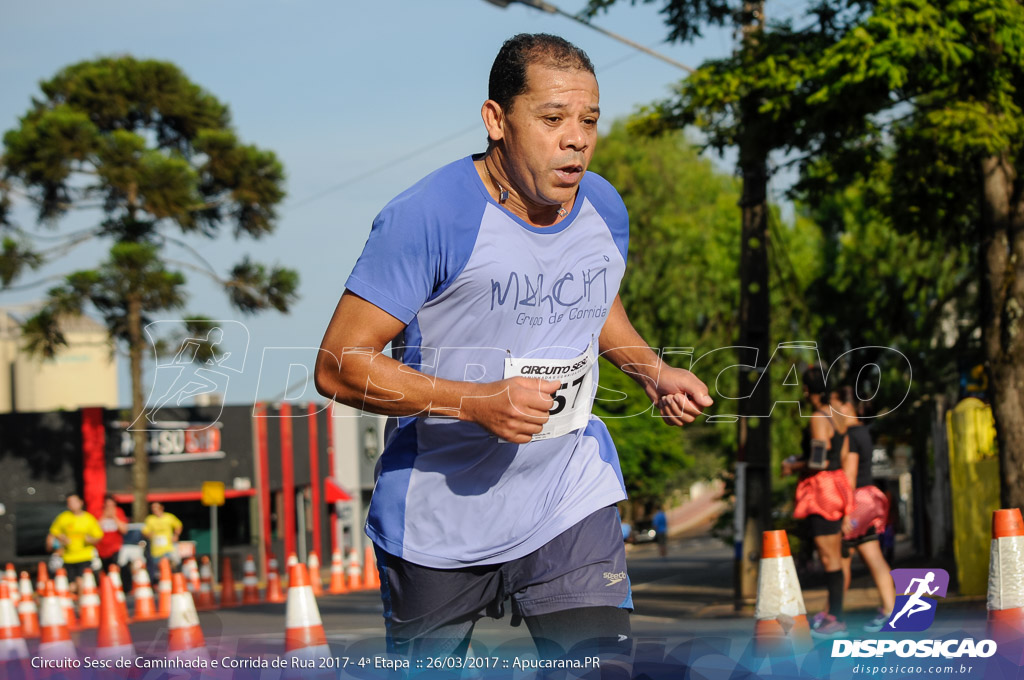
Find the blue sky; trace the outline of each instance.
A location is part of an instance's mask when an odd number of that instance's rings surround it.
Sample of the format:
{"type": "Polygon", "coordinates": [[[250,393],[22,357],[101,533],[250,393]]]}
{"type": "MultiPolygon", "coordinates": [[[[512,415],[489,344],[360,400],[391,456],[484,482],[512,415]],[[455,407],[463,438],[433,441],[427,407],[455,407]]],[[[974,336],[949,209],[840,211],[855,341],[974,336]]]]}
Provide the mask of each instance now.
{"type": "MultiPolygon", "coordinates": [[[[302,279],[300,299],[289,316],[272,313],[246,318],[231,309],[220,290],[191,274],[189,311],[245,322],[252,340],[244,373],[234,379],[228,399],[231,403],[276,398],[283,388],[277,380],[257,380],[264,346],[317,346],[376,213],[392,197],[438,166],[482,149],[485,135],[479,116],[490,65],[503,40],[520,31],[558,33],[586,50],[595,64],[601,89],[602,129],[646,103],[665,97],[683,72],[567,19],[515,4],[504,10],[480,0],[402,0],[241,2],[237,0],[160,2],[110,0],[82,3],[42,0],[7,4],[0,28],[0,130],[13,128],[44,80],[69,63],[117,53],[173,61],[192,79],[229,105],[241,139],[275,151],[286,167],[288,195],[274,235],[259,241],[192,241],[224,273],[247,252],[256,260],[298,268],[302,279]]],[[[666,31],[655,5],[623,3],[594,22],[692,66],[731,50],[731,31],[715,30],[691,46],[664,44],[666,31]]],[[[109,244],[89,244],[23,282],[90,266],[101,258],[109,244]]],[[[0,294],[0,307],[41,299],[46,286],[0,294]]],[[[581,10],[585,0],[558,0],[554,4],[571,13],[581,10]]],[[[127,370],[122,363],[119,392],[125,406],[129,400],[127,370]]],[[[68,229],[89,224],[90,215],[77,215],[61,224],[68,229]]],[[[28,227],[32,213],[22,210],[17,215],[28,227]]],[[[314,398],[311,385],[303,400],[314,398]]]]}

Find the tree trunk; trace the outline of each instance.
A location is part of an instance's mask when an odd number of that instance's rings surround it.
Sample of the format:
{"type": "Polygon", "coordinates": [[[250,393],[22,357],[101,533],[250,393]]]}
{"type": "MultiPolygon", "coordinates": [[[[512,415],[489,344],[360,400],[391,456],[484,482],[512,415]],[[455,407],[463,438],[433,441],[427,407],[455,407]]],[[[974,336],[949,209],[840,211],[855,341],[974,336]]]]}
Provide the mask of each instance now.
{"type": "Polygon", "coordinates": [[[983,345],[990,379],[990,392],[998,442],[1001,476],[1000,498],[1003,508],[1024,508],[1024,198],[1021,185],[1015,169],[1005,156],[993,156],[983,160],[982,235],[980,253],[983,345]]]}
{"type": "Polygon", "coordinates": [[[143,380],[143,341],[141,299],[136,296],[129,299],[128,310],[128,323],[130,370],[132,398],[132,415],[130,421],[134,426],[132,433],[134,461],[132,471],[133,495],[132,518],[134,522],[143,522],[148,513],[147,503],[148,485],[147,419],[144,413],[143,380]]]}
{"type": "MultiPolygon", "coordinates": [[[[770,418],[766,417],[771,410],[770,378],[764,372],[772,355],[769,330],[770,316],[768,274],[768,232],[766,190],[767,184],[766,161],[748,158],[741,168],[743,180],[740,274],[739,346],[756,349],[756,370],[741,370],[739,382],[739,408],[737,461],[747,462],[743,548],[737,579],[737,604],[752,602],[756,597],[762,533],[771,527],[770,418]]],[[[740,359],[740,364],[750,361],[750,354],[740,359]]]]}

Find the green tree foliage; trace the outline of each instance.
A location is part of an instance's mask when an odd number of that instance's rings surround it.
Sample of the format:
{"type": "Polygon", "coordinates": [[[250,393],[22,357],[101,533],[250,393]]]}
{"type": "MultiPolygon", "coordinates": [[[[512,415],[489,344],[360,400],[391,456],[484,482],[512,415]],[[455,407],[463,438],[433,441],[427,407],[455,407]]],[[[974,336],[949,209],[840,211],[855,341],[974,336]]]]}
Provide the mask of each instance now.
{"type": "Polygon", "coordinates": [[[813,105],[828,101],[869,101],[874,106],[847,128],[847,135],[815,139],[805,185],[811,192],[829,191],[859,177],[870,178],[866,186],[886,188],[874,195],[882,211],[899,230],[926,235],[951,248],[959,256],[965,249],[971,253],[982,334],[982,349],[989,373],[1001,462],[1003,507],[1024,506],[1024,404],[1019,397],[1024,376],[1024,139],[1024,5],[1015,0],[885,0],[878,2],[865,22],[824,53],[815,79],[820,87],[809,100],[813,105]]]}
{"type": "MultiPolygon", "coordinates": [[[[787,282],[786,297],[803,299],[798,308],[827,363],[854,347],[873,344],[895,347],[906,354],[915,369],[910,396],[898,411],[878,424],[895,437],[920,441],[921,415],[913,407],[956,384],[957,365],[983,349],[971,340],[971,331],[988,315],[995,321],[985,336],[1000,339],[1001,346],[984,348],[991,370],[1003,365],[1004,385],[1022,385],[1021,373],[1005,368],[1023,356],[1018,302],[1024,294],[1023,258],[1009,257],[1024,248],[1011,242],[1024,218],[1019,168],[1022,34],[1021,3],[1010,0],[943,2],[892,0],[885,2],[811,3],[802,19],[776,23],[758,16],[761,25],[731,56],[707,62],[677,88],[676,97],[648,108],[641,126],[650,131],[696,124],[710,148],[740,147],[742,167],[744,149],[789,151],[789,162],[801,165],[801,180],[795,193],[809,206],[805,216],[821,224],[823,241],[813,275],[773,270],[774,282],[787,282]]],[[[699,34],[701,25],[754,26],[750,11],[762,11],[758,2],[660,0],[671,40],[685,40],[699,34]]],[[[883,377],[879,403],[894,403],[885,390],[898,390],[911,375],[889,354],[875,352],[883,377]]],[[[840,362],[834,381],[855,381],[873,357],[868,351],[840,362]]],[[[1003,431],[1024,432],[1024,414],[1006,417],[1017,424],[1003,431]]],[[[592,0],[589,11],[598,12],[616,0],[592,0]]],[[[772,236],[777,254],[784,249],[778,228],[772,236]]],[[[1003,404],[1020,402],[995,395],[997,414],[1003,404]]],[[[1000,449],[1024,451],[1024,440],[1000,449]]],[[[1011,467],[1024,468],[1024,458],[1011,467]]]]}
{"type": "MultiPolygon", "coordinates": [[[[710,162],[699,157],[680,131],[652,138],[632,132],[623,122],[617,122],[610,133],[601,139],[590,169],[608,179],[621,194],[630,214],[629,263],[620,294],[634,326],[653,348],[712,348],[729,342],[735,322],[735,303],[738,294],[735,277],[738,224],[734,216],[738,192],[735,179],[715,171],[710,162]]],[[[660,499],[691,475],[708,472],[720,455],[717,445],[693,435],[662,425],[654,415],[648,398],[628,377],[604,363],[596,412],[604,418],[619,448],[625,482],[632,498],[640,502],[660,499]]],[[[689,368],[688,357],[679,354],[672,363],[689,368]]],[[[720,370],[724,365],[718,360],[713,365],[720,370]]]]}
{"type": "MultiPolygon", "coordinates": [[[[142,327],[161,314],[182,308],[186,301],[184,268],[200,272],[223,286],[231,302],[246,314],[271,309],[285,313],[296,298],[298,275],[292,270],[243,260],[227,273],[216,270],[181,235],[217,238],[226,227],[236,237],[260,238],[274,232],[277,206],[284,197],[284,169],[273,152],[240,142],[231,126],[228,108],[169,63],[123,57],[92,60],[71,65],[40,85],[41,92],[15,128],[4,134],[0,181],[0,290],[11,285],[18,277],[86,241],[101,238],[112,242],[108,258],[95,268],[73,272],[49,292],[46,306],[24,326],[29,350],[50,357],[65,342],[58,326],[62,315],[93,309],[103,317],[113,341],[127,347],[131,368],[133,421],[143,413],[142,361],[145,344],[142,327]],[[45,250],[36,247],[37,235],[12,221],[12,196],[26,198],[36,210],[38,227],[54,230],[71,211],[89,210],[102,215],[94,226],[58,237],[46,235],[48,245],[56,238],[60,243],[45,250]],[[192,262],[170,260],[167,247],[178,247],[192,262]]],[[[148,479],[143,430],[135,432],[135,520],[144,516],[148,479]]]]}

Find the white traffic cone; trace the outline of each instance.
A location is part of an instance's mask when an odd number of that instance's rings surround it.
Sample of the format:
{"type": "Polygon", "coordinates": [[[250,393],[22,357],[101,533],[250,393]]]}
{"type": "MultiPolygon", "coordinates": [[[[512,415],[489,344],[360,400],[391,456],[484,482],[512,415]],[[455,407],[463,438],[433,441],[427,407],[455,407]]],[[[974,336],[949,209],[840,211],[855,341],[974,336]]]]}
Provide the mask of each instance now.
{"type": "Polygon", "coordinates": [[[363,584],[361,583],[362,571],[359,559],[358,553],[354,547],[350,551],[349,563],[347,571],[348,577],[348,588],[353,591],[361,589],[363,584]]]}
{"type": "MultiPolygon", "coordinates": [[[[318,607],[309,580],[306,566],[297,562],[290,570],[286,610],[285,656],[314,664],[313,669],[319,664],[319,659],[331,657],[318,607]]],[[[295,667],[295,662],[289,662],[289,666],[295,667]]],[[[306,673],[301,674],[306,677],[306,673]]]]}
{"type": "Polygon", "coordinates": [[[755,649],[759,654],[800,653],[808,651],[813,647],[805,606],[785,530],[765,531],[763,536],[755,613],[755,649]]]}
{"type": "Polygon", "coordinates": [[[242,604],[258,604],[260,600],[258,584],[258,579],[256,565],[253,557],[251,554],[246,557],[243,568],[243,591],[242,604]]]}
{"type": "Polygon", "coordinates": [[[202,660],[209,664],[210,657],[200,625],[192,595],[188,592],[183,574],[175,574],[173,578],[172,601],[170,614],[167,653],[168,658],[179,659],[202,660]]]}
{"type": "Polygon", "coordinates": [[[20,620],[13,600],[10,596],[11,592],[9,588],[8,581],[5,579],[0,582],[0,662],[23,660],[28,658],[28,647],[23,635],[20,620]]]}
{"type": "Polygon", "coordinates": [[[993,521],[987,601],[988,617],[988,636],[997,643],[999,654],[1012,660],[1019,666],[1024,665],[1024,524],[1020,509],[999,509],[993,513],[993,521]]]}
{"type": "Polygon", "coordinates": [[[77,659],[77,652],[71,638],[62,601],[57,595],[53,581],[48,581],[45,586],[45,594],[42,601],[41,612],[41,636],[38,653],[41,658],[51,660],[77,659]]]}
{"type": "Polygon", "coordinates": [[[22,633],[26,639],[34,639],[40,637],[40,626],[37,606],[35,600],[35,595],[29,574],[23,570],[19,587],[21,596],[18,606],[18,612],[22,628],[22,633]]]}

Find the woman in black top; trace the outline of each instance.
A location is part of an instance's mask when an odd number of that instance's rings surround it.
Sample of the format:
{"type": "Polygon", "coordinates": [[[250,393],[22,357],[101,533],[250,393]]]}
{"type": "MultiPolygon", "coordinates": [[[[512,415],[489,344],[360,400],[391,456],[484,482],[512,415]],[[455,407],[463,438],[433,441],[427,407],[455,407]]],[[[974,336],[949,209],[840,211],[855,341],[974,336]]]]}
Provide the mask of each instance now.
{"type": "Polygon", "coordinates": [[[853,548],[857,551],[869,569],[880,595],[883,605],[876,616],[865,625],[864,629],[869,632],[877,632],[881,630],[891,614],[895,600],[894,584],[890,576],[890,567],[882,554],[879,539],[884,531],[889,509],[888,497],[873,483],[871,468],[873,444],[868,427],[859,418],[854,404],[855,396],[853,388],[846,386],[830,394],[830,406],[835,415],[833,420],[837,428],[847,433],[849,444],[849,450],[843,467],[850,482],[854,487],[854,508],[851,519],[851,530],[843,533],[843,558],[844,590],[849,588],[853,548]]]}
{"type": "Polygon", "coordinates": [[[786,475],[795,472],[800,474],[793,517],[805,520],[824,568],[826,585],[828,590],[828,611],[819,613],[811,621],[811,635],[817,638],[835,638],[848,636],[843,614],[843,579],[841,553],[841,533],[849,528],[848,514],[853,510],[853,491],[842,469],[848,447],[845,433],[839,431],[832,421],[823,374],[819,369],[810,369],[803,374],[803,386],[806,399],[813,408],[804,436],[803,456],[798,460],[783,461],[782,473],[786,475]]]}

